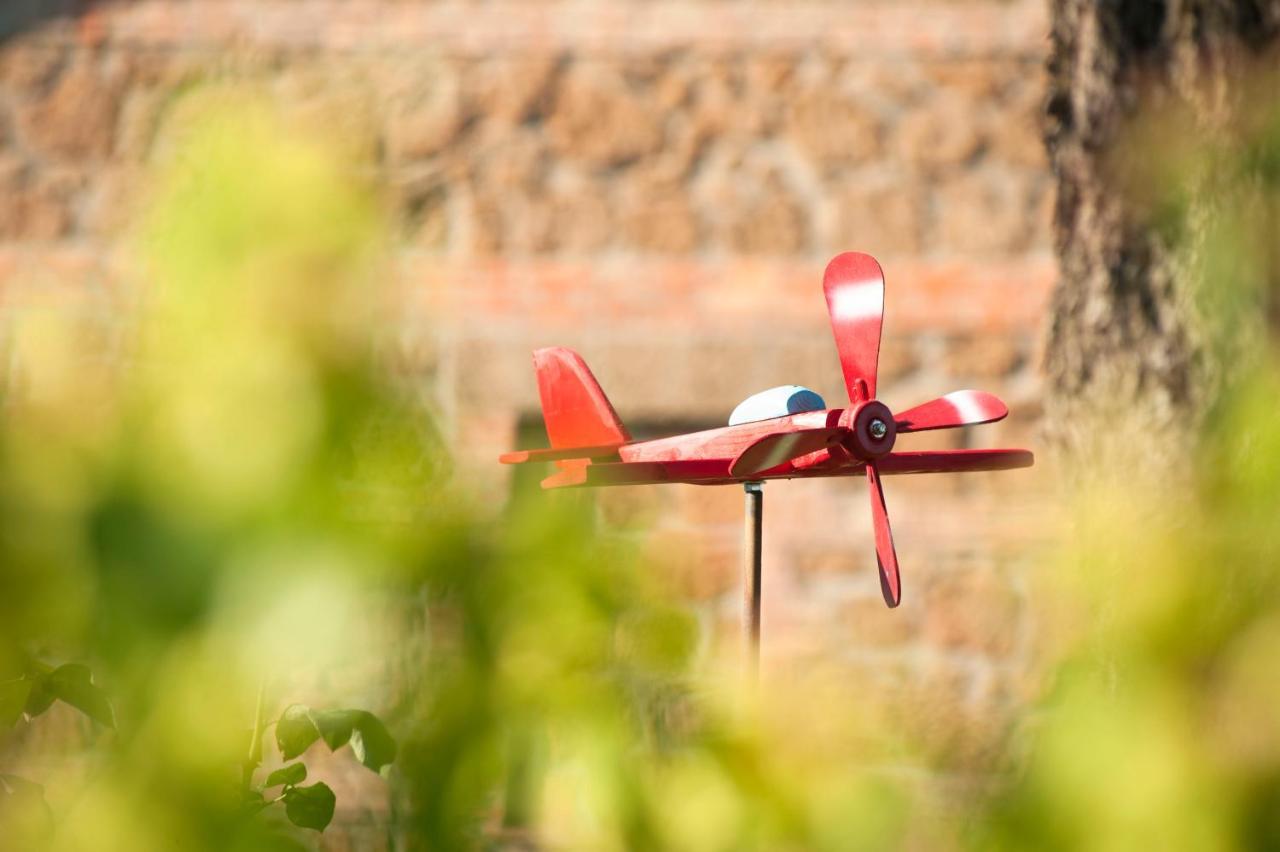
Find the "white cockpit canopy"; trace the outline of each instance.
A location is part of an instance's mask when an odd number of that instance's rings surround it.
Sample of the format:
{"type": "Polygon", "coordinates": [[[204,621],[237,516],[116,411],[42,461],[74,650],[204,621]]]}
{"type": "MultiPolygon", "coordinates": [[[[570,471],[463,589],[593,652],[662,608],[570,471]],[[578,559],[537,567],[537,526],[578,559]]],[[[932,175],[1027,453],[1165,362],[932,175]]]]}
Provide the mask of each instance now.
{"type": "Polygon", "coordinates": [[[796,385],[784,385],[757,393],[747,398],[734,409],[728,421],[730,425],[761,421],[803,412],[824,410],[826,405],[822,397],[810,389],[796,385]]]}

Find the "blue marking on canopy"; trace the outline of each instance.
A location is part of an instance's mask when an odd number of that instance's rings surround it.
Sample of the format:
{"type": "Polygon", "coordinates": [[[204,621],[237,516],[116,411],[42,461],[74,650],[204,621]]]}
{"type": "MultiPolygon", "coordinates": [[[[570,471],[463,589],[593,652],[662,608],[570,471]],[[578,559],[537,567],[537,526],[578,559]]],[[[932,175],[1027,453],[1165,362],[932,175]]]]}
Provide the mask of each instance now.
{"type": "Polygon", "coordinates": [[[760,392],[749,397],[736,407],[729,418],[729,425],[756,422],[804,412],[826,410],[826,404],[821,396],[808,388],[796,385],[784,385],[760,392]]]}

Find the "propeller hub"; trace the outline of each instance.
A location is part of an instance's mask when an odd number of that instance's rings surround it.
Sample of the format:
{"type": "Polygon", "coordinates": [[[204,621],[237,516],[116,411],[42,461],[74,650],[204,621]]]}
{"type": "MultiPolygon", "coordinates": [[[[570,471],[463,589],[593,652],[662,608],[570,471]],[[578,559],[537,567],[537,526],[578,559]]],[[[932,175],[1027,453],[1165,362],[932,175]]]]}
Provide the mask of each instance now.
{"type": "Polygon", "coordinates": [[[849,433],[844,442],[848,450],[857,458],[868,461],[883,457],[892,451],[896,438],[897,431],[895,419],[887,406],[877,400],[871,400],[845,413],[846,423],[849,433]]]}

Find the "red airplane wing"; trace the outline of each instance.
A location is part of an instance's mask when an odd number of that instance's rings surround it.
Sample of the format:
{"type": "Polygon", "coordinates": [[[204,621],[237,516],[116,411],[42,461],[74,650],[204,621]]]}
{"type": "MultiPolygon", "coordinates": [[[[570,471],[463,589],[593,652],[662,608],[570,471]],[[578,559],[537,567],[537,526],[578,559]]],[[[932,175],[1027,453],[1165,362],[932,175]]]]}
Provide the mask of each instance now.
{"type": "MultiPolygon", "coordinates": [[[[798,468],[786,463],[744,477],[730,472],[734,459],[706,459],[672,461],[587,463],[557,472],[542,482],[544,489],[674,483],[709,485],[730,484],[746,481],[755,476],[764,479],[784,479],[866,475],[866,464],[832,460],[798,468]]],[[[993,471],[1030,467],[1035,459],[1030,451],[1018,449],[966,449],[893,453],[875,462],[880,476],[933,473],[993,471]]]]}
{"type": "MultiPolygon", "coordinates": [[[[1034,460],[1033,453],[1022,449],[963,449],[955,450],[894,452],[875,461],[880,476],[937,473],[996,471],[1031,467],[1034,460]]],[[[761,479],[786,479],[865,475],[867,466],[863,461],[817,458],[813,464],[797,464],[797,460],[753,475],[761,479]]]]}
{"type": "Polygon", "coordinates": [[[1035,458],[1030,451],[1019,449],[962,449],[950,450],[892,453],[876,462],[879,472],[883,475],[959,472],[995,471],[1031,467],[1035,458]]]}
{"type": "Polygon", "coordinates": [[[729,469],[733,476],[743,478],[767,471],[791,461],[825,449],[845,431],[841,426],[774,433],[764,436],[748,446],[734,459],[729,469]]]}

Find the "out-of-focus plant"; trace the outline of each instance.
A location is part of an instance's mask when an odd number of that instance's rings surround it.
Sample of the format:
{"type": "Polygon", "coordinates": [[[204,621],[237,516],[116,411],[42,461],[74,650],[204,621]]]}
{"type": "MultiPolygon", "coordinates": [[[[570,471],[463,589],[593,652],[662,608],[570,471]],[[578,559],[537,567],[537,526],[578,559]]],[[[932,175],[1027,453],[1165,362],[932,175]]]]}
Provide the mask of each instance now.
{"type": "MultiPolygon", "coordinates": [[[[371,602],[413,534],[366,520],[370,506],[420,507],[442,459],[427,413],[378,363],[374,347],[380,227],[373,198],[344,175],[332,150],[309,142],[254,96],[192,95],[156,146],[161,153],[145,216],[131,237],[135,288],[116,291],[109,311],[95,312],[32,288],[11,313],[4,337],[8,358],[0,448],[0,660],[5,772],[0,818],[11,848],[106,849],[297,848],[296,826],[323,830],[333,814],[335,794],[323,780],[308,784],[302,761],[271,769],[276,759],[293,760],[319,739],[332,751],[348,744],[359,762],[379,773],[395,758],[395,740],[369,711],[281,708],[278,700],[309,674],[358,663],[352,636],[375,648],[371,602]],[[52,711],[44,730],[18,721],[44,713],[57,698],[102,724],[89,730],[52,711]],[[262,767],[266,719],[278,712],[274,752],[262,767]],[[97,677],[78,662],[52,668],[38,659],[89,660],[97,677]]],[[[386,701],[375,687],[364,695],[386,701]]]]}
{"type": "MultiPolygon", "coordinates": [[[[906,830],[912,791],[891,769],[912,761],[905,743],[882,734],[871,697],[811,672],[789,674],[754,707],[711,670],[694,675],[700,632],[621,537],[600,535],[587,505],[555,495],[519,502],[504,514],[482,505],[454,484],[420,388],[388,370],[385,244],[377,204],[339,143],[299,126],[250,91],[198,90],[172,106],[143,216],[130,240],[129,286],[110,292],[110,309],[36,292],[18,305],[4,339],[8,355],[0,449],[0,671],[19,671],[28,658],[84,661],[96,676],[74,665],[49,684],[100,688],[111,697],[116,727],[88,727],[58,711],[4,735],[0,814],[6,845],[64,850],[290,850],[317,840],[296,826],[357,833],[351,843],[437,850],[481,848],[502,840],[590,850],[881,847],[906,830]],[[345,745],[371,773],[324,754],[345,745]],[[319,711],[311,707],[376,707],[387,724],[367,711],[319,711]]],[[[90,705],[59,686],[64,702],[90,705]]]]}
{"type": "Polygon", "coordinates": [[[482,541],[460,531],[441,542],[435,552],[452,555],[432,563],[424,665],[412,673],[401,714],[404,728],[399,807],[411,849],[480,849],[488,838],[571,850],[780,848],[835,849],[884,846],[904,827],[908,796],[899,779],[873,767],[903,759],[871,726],[875,696],[830,682],[825,672],[781,673],[754,714],[742,703],[745,696],[711,671],[694,676],[689,666],[696,636],[687,614],[665,602],[653,575],[617,544],[585,535],[582,517],[567,507],[550,515],[540,512],[512,516],[507,534],[482,541]]]}
{"type": "Polygon", "coordinates": [[[1165,108],[1144,115],[1118,162],[1117,191],[1134,192],[1182,255],[1183,270],[1217,368],[1213,400],[1183,466],[1154,482],[1136,475],[1144,448],[1138,440],[1110,454],[1081,495],[1072,539],[1041,597],[1056,659],[1046,703],[1026,727],[1027,763],[989,812],[974,821],[978,849],[1264,849],[1280,845],[1280,559],[1280,312],[1280,109],[1274,72],[1263,72],[1248,86],[1231,123],[1209,129],[1165,108]]]}
{"type": "MultiPolygon", "coordinates": [[[[55,702],[61,701],[81,712],[94,721],[109,728],[115,727],[114,711],[105,693],[94,683],[91,671],[83,664],[69,663],[54,667],[18,650],[18,654],[10,654],[9,667],[0,683],[0,731],[10,730],[21,723],[28,724],[51,709],[55,702]]],[[[0,774],[0,824],[12,840],[26,846],[35,846],[49,841],[53,827],[53,818],[44,799],[43,787],[31,779],[9,774],[0,774]]]]}
{"type": "Polygon", "coordinates": [[[94,684],[92,674],[88,667],[81,664],[69,663],[54,667],[28,656],[13,677],[0,684],[0,723],[11,728],[21,719],[30,720],[43,714],[51,708],[54,702],[60,700],[79,710],[91,719],[109,728],[115,728],[114,713],[107,695],[94,684]]]}
{"type": "Polygon", "coordinates": [[[296,826],[323,831],[333,818],[336,800],[333,790],[322,781],[303,786],[308,774],[307,764],[297,759],[320,739],[333,752],[349,744],[353,754],[362,765],[376,772],[391,764],[395,758],[397,747],[395,740],[377,716],[365,710],[336,710],[320,711],[300,705],[290,705],[274,723],[276,743],[283,761],[292,761],[269,773],[260,786],[254,786],[253,777],[262,761],[262,738],[268,725],[263,725],[261,700],[251,734],[248,758],[244,764],[242,780],[243,805],[248,812],[256,813],[277,803],[283,803],[287,818],[296,826]],[[267,791],[279,787],[280,793],[273,798],[267,798],[267,791]]]}

